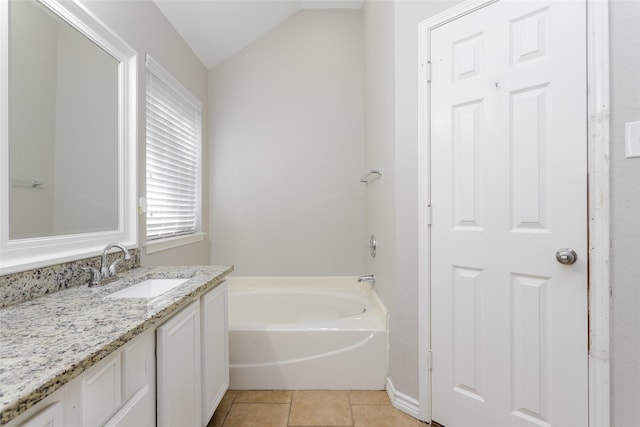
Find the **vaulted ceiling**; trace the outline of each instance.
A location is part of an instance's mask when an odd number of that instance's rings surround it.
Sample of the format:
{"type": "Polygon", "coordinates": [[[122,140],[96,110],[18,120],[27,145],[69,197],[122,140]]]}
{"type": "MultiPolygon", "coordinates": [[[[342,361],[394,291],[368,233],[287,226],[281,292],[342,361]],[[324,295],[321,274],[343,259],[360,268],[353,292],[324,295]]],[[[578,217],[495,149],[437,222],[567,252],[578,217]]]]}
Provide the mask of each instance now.
{"type": "Polygon", "coordinates": [[[306,9],[361,9],[364,0],[154,0],[162,12],[208,69],[212,69],[273,29],[298,11],[306,9]]]}

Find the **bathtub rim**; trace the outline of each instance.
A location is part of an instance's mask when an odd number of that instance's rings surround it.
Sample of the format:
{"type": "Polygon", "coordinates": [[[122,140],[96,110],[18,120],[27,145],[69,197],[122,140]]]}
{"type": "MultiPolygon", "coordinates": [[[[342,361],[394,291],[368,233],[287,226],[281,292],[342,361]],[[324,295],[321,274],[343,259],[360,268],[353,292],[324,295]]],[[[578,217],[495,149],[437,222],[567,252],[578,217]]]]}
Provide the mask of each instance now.
{"type": "Polygon", "coordinates": [[[225,278],[230,287],[239,288],[287,287],[306,288],[312,288],[317,286],[323,282],[323,288],[350,289],[375,290],[374,286],[367,282],[357,282],[357,276],[235,276],[231,274],[225,278]]]}
{"type": "MultiPolygon", "coordinates": [[[[383,329],[373,328],[329,328],[322,326],[303,328],[303,324],[290,323],[278,324],[272,324],[267,327],[255,327],[256,322],[246,322],[254,328],[243,327],[232,329],[232,324],[229,318],[229,330],[247,331],[252,330],[284,331],[299,330],[372,330],[389,332],[389,323],[390,315],[388,310],[379,297],[374,287],[367,283],[357,281],[357,276],[235,276],[231,275],[226,278],[230,299],[232,293],[253,290],[292,289],[308,291],[318,290],[329,291],[348,290],[360,297],[366,298],[372,308],[378,313],[383,329]]],[[[372,312],[367,315],[373,316],[372,312]]]]}

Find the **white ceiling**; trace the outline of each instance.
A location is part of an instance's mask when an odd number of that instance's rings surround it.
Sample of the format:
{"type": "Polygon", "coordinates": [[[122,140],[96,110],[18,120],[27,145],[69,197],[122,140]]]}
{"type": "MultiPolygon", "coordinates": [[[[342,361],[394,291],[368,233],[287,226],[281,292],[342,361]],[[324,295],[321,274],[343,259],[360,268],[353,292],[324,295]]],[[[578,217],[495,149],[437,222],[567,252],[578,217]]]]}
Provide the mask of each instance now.
{"type": "Polygon", "coordinates": [[[215,67],[277,26],[301,9],[333,9],[337,8],[360,9],[364,0],[154,0],[159,8],[209,70],[215,67]]]}

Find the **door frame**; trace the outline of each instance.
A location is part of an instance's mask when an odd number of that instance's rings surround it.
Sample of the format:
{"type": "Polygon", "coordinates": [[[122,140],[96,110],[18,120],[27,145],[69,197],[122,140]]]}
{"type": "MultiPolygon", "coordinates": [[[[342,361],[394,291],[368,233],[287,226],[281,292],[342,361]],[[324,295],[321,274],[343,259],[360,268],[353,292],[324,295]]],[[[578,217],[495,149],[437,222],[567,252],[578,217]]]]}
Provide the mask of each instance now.
{"type": "MultiPolygon", "coordinates": [[[[608,18],[609,0],[585,0],[587,5],[587,90],[588,158],[587,162],[588,194],[588,301],[589,331],[588,366],[589,426],[610,427],[610,346],[609,342],[610,298],[610,260],[609,255],[610,225],[609,114],[610,110],[609,89],[609,37],[608,18]]],[[[432,412],[431,403],[430,344],[430,291],[431,287],[429,263],[431,247],[430,224],[430,103],[430,43],[432,30],[449,22],[486,6],[499,0],[468,0],[419,23],[418,63],[419,69],[419,135],[418,200],[419,204],[418,245],[419,264],[418,279],[419,307],[419,406],[418,415],[421,420],[430,421],[432,412]]]]}

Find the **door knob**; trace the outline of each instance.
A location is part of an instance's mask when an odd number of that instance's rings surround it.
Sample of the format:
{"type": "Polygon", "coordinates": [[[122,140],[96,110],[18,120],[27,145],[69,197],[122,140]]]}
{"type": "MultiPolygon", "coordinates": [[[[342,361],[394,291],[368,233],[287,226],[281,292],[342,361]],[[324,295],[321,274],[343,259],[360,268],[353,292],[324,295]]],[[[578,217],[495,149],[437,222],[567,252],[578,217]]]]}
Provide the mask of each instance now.
{"type": "Polygon", "coordinates": [[[560,248],[556,253],[556,258],[558,262],[562,264],[569,265],[573,264],[577,260],[577,256],[576,252],[572,249],[568,248],[560,248]]]}

